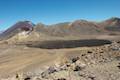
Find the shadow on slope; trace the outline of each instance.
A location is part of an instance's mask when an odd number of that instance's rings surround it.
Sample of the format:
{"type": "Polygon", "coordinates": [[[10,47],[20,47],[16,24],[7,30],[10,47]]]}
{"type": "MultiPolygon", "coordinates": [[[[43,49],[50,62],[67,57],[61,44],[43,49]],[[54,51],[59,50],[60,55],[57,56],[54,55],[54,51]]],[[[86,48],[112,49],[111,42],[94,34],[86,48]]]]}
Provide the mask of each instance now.
{"type": "Polygon", "coordinates": [[[99,46],[107,44],[111,44],[112,42],[108,40],[104,40],[94,39],[91,39],[87,40],[61,40],[49,41],[35,42],[29,44],[25,44],[29,47],[32,47],[46,49],[57,49],[70,48],[82,47],[86,47],[99,46]]]}

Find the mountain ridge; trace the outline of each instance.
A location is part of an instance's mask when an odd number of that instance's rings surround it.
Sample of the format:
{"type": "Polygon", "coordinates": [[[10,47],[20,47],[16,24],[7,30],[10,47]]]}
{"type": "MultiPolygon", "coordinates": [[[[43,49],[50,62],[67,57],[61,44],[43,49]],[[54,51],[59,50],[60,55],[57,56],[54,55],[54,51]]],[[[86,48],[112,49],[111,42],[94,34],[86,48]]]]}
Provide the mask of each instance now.
{"type": "Polygon", "coordinates": [[[0,38],[1,40],[4,39],[8,39],[12,37],[20,32],[25,31],[31,32],[33,31],[37,33],[38,34],[44,34],[50,36],[62,37],[65,36],[72,36],[87,35],[93,35],[106,34],[119,33],[120,35],[120,18],[116,17],[112,17],[112,18],[99,22],[88,21],[86,20],[80,19],[82,20],[76,20],[72,22],[64,22],[51,25],[46,25],[42,23],[36,24],[35,24],[30,21],[20,21],[15,24],[11,27],[6,30],[0,34],[0,38]]]}

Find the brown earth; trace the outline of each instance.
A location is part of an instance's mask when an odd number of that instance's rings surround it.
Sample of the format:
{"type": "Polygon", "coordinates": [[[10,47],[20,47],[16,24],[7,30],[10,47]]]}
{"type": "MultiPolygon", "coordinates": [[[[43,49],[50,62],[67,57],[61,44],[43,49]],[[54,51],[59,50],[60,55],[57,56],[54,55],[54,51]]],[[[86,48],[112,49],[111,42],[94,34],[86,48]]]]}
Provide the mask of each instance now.
{"type": "MultiPolygon", "coordinates": [[[[15,44],[1,43],[0,48],[0,76],[1,78],[5,78],[8,80],[18,80],[14,77],[18,74],[19,74],[19,78],[22,78],[21,75],[24,74],[24,78],[28,76],[30,76],[31,80],[35,80],[32,78],[36,78],[37,74],[39,79],[40,78],[42,79],[40,80],[56,80],[59,78],[66,78],[64,79],[69,80],[70,76],[73,78],[73,79],[70,80],[89,80],[88,79],[92,80],[90,77],[92,76],[93,78],[95,75],[95,79],[92,79],[95,80],[108,80],[110,79],[115,80],[120,79],[119,74],[120,69],[116,66],[119,66],[119,58],[120,60],[119,48],[120,44],[116,42],[113,42],[111,45],[110,43],[108,44],[105,43],[101,45],[100,46],[98,42],[98,47],[97,45],[93,45],[94,43],[96,44],[96,42],[92,41],[91,46],[81,46],[77,47],[74,45],[78,45],[78,43],[74,44],[76,43],[74,41],[80,41],[78,40],[74,40],[71,42],[66,40],[64,41],[63,39],[63,42],[57,41],[54,43],[47,43],[44,45],[48,46],[47,45],[49,46],[53,44],[55,45],[55,48],[49,49],[42,49],[42,48],[38,46],[37,48],[35,46],[31,46],[33,47],[23,44],[25,45],[18,43],[20,44],[15,44]],[[65,70],[56,72],[54,73],[47,74],[48,77],[49,75],[48,79],[44,78],[41,78],[41,73],[47,70],[51,66],[59,65],[63,65],[67,64],[68,63],[72,65],[74,64],[68,62],[74,57],[78,57],[80,58],[79,60],[82,64],[86,65],[85,69],[78,71],[77,73],[71,70],[70,73],[71,73],[69,77],[67,74],[69,73],[69,72],[65,70]],[[64,47],[57,49],[56,47],[57,45],[60,46],[62,43],[65,46],[64,42],[65,43],[73,46],[75,47],[64,47]],[[61,44],[58,44],[60,42],[61,44]],[[81,74],[82,76],[79,75],[81,74]],[[57,75],[62,75],[60,76],[57,75]],[[76,77],[75,75],[76,73],[76,77]]],[[[38,45],[38,42],[34,42],[31,44],[36,45],[36,44],[38,45]]],[[[103,41],[105,40],[100,40],[103,41]]],[[[43,42],[41,43],[44,44],[43,42]]],[[[85,45],[86,41],[84,44],[85,45]]],[[[22,80],[24,79],[19,79],[22,80]]]]}
{"type": "Polygon", "coordinates": [[[120,38],[119,34],[120,20],[119,18],[111,18],[111,19],[101,22],[97,23],[95,22],[91,22],[83,20],[78,20],[74,22],[70,23],[63,23],[52,25],[48,27],[44,26],[46,25],[40,24],[35,26],[33,31],[29,33],[26,31],[22,31],[18,32],[20,28],[14,29],[12,28],[13,32],[10,31],[10,34],[17,31],[14,35],[9,37],[9,33],[5,34],[8,36],[1,36],[4,37],[8,38],[0,42],[0,80],[120,80],[120,38]],[[111,29],[115,29],[112,32],[111,29]]]}

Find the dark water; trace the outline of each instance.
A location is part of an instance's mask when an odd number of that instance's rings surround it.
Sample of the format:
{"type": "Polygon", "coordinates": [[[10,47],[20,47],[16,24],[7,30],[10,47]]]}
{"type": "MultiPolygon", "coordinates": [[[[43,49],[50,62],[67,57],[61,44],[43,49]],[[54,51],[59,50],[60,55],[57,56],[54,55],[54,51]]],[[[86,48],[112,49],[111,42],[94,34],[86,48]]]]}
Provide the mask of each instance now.
{"type": "Polygon", "coordinates": [[[86,47],[99,46],[107,44],[111,44],[112,42],[108,40],[104,40],[94,39],[91,39],[87,40],[63,40],[49,41],[35,42],[31,44],[27,44],[28,47],[42,48],[45,49],[56,49],[69,48],[82,47],[86,47]]]}

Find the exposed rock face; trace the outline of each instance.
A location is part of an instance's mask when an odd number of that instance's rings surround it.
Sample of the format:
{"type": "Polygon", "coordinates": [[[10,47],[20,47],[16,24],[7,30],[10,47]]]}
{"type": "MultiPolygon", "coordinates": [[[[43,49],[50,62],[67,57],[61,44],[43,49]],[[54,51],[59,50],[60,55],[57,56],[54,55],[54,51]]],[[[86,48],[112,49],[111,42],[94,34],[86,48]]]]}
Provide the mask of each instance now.
{"type": "Polygon", "coordinates": [[[0,34],[0,38],[1,40],[6,39],[8,39],[19,33],[23,32],[21,31],[28,32],[29,32],[33,30],[33,28],[34,24],[29,21],[21,21],[19,22],[18,22],[14,25],[0,34]]]}
{"type": "Polygon", "coordinates": [[[120,18],[114,17],[112,18],[111,18],[102,22],[102,23],[99,24],[102,26],[103,26],[105,30],[110,31],[115,31],[113,32],[118,31],[116,32],[120,31],[120,18]]]}
{"type": "Polygon", "coordinates": [[[17,41],[22,41],[28,38],[29,36],[29,31],[23,31],[19,33],[12,37],[10,40],[17,41]]]}

